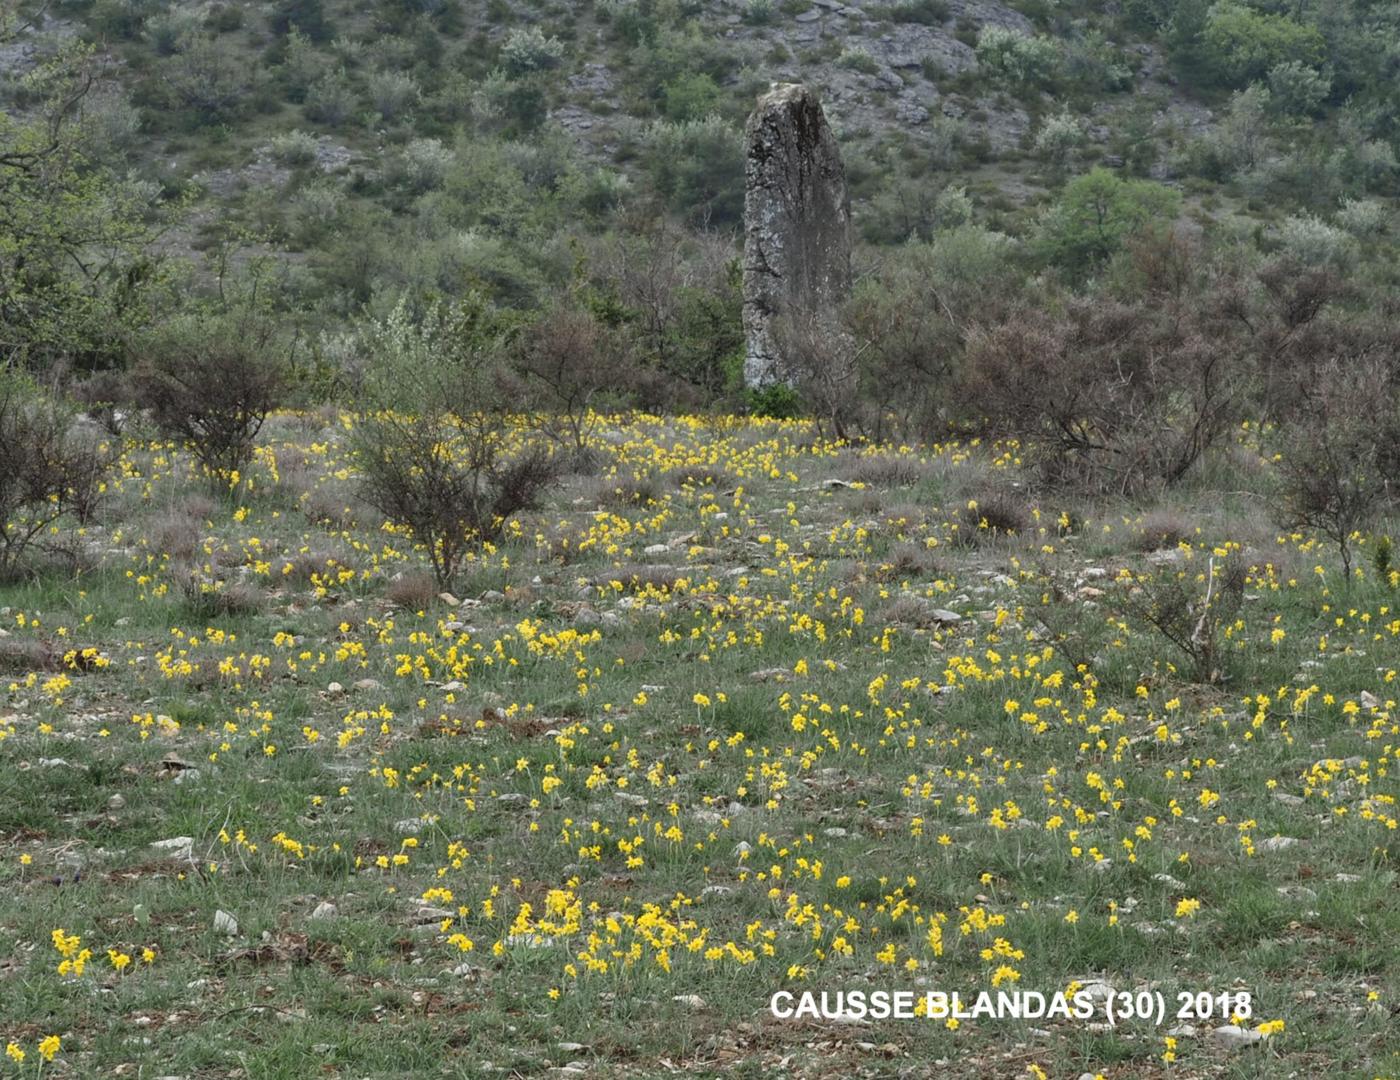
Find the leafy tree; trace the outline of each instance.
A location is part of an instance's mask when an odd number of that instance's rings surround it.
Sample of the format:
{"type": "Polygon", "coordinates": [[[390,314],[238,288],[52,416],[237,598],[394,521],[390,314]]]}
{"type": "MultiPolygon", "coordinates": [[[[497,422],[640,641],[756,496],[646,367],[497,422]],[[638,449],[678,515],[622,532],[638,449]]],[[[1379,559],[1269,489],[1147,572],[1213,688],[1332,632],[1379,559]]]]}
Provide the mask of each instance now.
{"type": "Polygon", "coordinates": [[[1030,36],[998,25],[988,25],[983,28],[977,40],[976,53],[979,64],[994,76],[1014,85],[1039,85],[1049,80],[1054,74],[1060,62],[1060,51],[1055,41],[1043,35],[1030,36]]]}
{"type": "Polygon", "coordinates": [[[1040,246],[1046,259],[1074,279],[1081,279],[1100,267],[1119,250],[1129,237],[1171,223],[1180,211],[1180,194],[1149,180],[1123,179],[1107,169],[1097,168],[1066,185],[1059,198],[1041,223],[1040,246]]]}
{"type": "Polygon", "coordinates": [[[270,26],[277,35],[286,35],[294,31],[298,32],[306,38],[317,43],[329,41],[333,34],[333,29],[326,18],[322,0],[277,0],[270,16],[270,26]]]}
{"type": "Polygon", "coordinates": [[[1315,27],[1300,23],[1285,15],[1260,12],[1233,0],[1220,0],[1209,9],[1201,36],[1209,58],[1220,78],[1230,84],[1238,86],[1266,77],[1275,66],[1289,61],[1315,68],[1321,64],[1325,55],[1324,39],[1315,27]]]}
{"type": "Polygon", "coordinates": [[[25,77],[22,87],[40,106],[30,118],[0,112],[0,363],[41,368],[62,361],[86,368],[107,366],[120,361],[129,332],[149,317],[148,299],[157,276],[157,265],[146,252],[155,230],[147,218],[155,193],[90,159],[82,126],[76,122],[83,103],[98,83],[99,71],[90,50],[67,50],[25,77]]]}
{"type": "Polygon", "coordinates": [[[744,192],[744,158],[741,134],[717,116],[710,117],[678,123],[659,122],[651,128],[646,138],[645,161],[658,192],[663,195],[674,210],[695,221],[706,221],[717,228],[736,224],[742,219],[744,192]]]}

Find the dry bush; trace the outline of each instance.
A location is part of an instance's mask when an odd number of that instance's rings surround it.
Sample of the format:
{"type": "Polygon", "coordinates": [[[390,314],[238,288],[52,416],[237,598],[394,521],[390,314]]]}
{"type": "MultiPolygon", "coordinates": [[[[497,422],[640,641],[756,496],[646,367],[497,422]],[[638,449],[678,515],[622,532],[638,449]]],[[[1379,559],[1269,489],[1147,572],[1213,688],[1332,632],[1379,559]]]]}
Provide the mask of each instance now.
{"type": "Polygon", "coordinates": [[[344,531],[354,529],[367,516],[364,512],[367,508],[355,494],[337,487],[322,485],[304,493],[299,499],[301,511],[310,523],[329,530],[344,531]]]}
{"type": "Polygon", "coordinates": [[[185,441],[217,489],[225,488],[232,474],[251,461],[255,438],[282,391],[282,376],[270,353],[275,346],[275,328],[264,320],[226,318],[177,324],[153,340],[133,379],[138,400],[149,408],[156,425],[171,436],[185,441]]]}
{"type": "Polygon", "coordinates": [[[964,392],[977,414],[995,430],[1024,439],[1034,451],[1033,461],[1048,481],[1091,490],[1130,493],[1171,485],[1181,480],[1203,455],[1236,426],[1247,388],[1247,363],[1230,345],[1186,322],[1155,315],[1142,303],[1130,305],[1099,298],[1074,298],[1058,313],[1025,307],[1006,323],[970,334],[964,392]]]}
{"type": "Polygon", "coordinates": [[[972,500],[957,513],[956,520],[958,527],[955,538],[960,545],[974,546],[1005,537],[1023,535],[1032,525],[1032,516],[1022,500],[1004,493],[993,492],[979,499],[972,500]]]}
{"type": "Polygon", "coordinates": [[[665,482],[678,489],[688,488],[719,487],[728,477],[720,470],[707,466],[679,466],[667,471],[663,477],[665,482]]]}
{"type": "Polygon", "coordinates": [[[878,454],[863,454],[856,456],[843,465],[839,471],[840,478],[872,487],[883,489],[914,486],[926,480],[933,472],[927,463],[917,458],[897,454],[882,453],[878,454]]]}
{"type": "Polygon", "coordinates": [[[154,551],[169,555],[173,561],[189,561],[194,557],[205,536],[204,519],[175,509],[164,513],[152,522],[147,530],[147,541],[154,551]]]}
{"type": "Polygon", "coordinates": [[[438,587],[448,589],[473,545],[496,538],[510,517],[533,508],[558,478],[560,464],[540,440],[522,438],[507,416],[513,401],[497,367],[502,335],[497,315],[477,294],[451,306],[435,308],[416,319],[401,302],[386,320],[370,325],[365,342],[370,358],[362,400],[370,407],[352,431],[351,441],[358,468],[358,491],[362,500],[396,524],[406,527],[427,553],[438,587]]]}
{"type": "Polygon", "coordinates": [[[514,365],[546,411],[542,421],[551,436],[569,443],[577,456],[596,469],[599,458],[585,453],[598,418],[593,405],[622,401],[626,375],[632,368],[622,336],[589,311],[570,306],[562,300],[551,307],[519,337],[514,353],[514,365]]]}
{"type": "Polygon", "coordinates": [[[1118,582],[1105,599],[1112,609],[1128,621],[1149,630],[1174,647],[1188,663],[1197,681],[1214,684],[1225,679],[1224,630],[1234,621],[1242,605],[1247,572],[1245,560],[1237,553],[1221,558],[1211,557],[1206,566],[1204,583],[1197,583],[1197,566],[1193,563],[1186,569],[1173,566],[1155,568],[1127,582],[1118,582]]]}
{"type": "Polygon", "coordinates": [[[655,478],[650,475],[625,474],[625,475],[600,478],[585,490],[583,498],[600,506],[644,506],[661,498],[660,486],[655,478]]]}
{"type": "Polygon", "coordinates": [[[1277,507],[1278,524],[1287,529],[1309,529],[1322,534],[1338,547],[1347,581],[1351,577],[1354,538],[1400,491],[1390,482],[1400,458],[1400,373],[1387,364],[1373,361],[1344,365],[1333,363],[1319,371],[1317,381],[1299,391],[1301,409],[1284,434],[1284,449],[1279,466],[1280,498],[1277,507]]]}
{"type": "Polygon", "coordinates": [[[806,412],[816,420],[818,431],[823,437],[848,439],[864,429],[868,410],[859,395],[860,371],[857,362],[859,350],[854,338],[840,324],[836,312],[807,313],[792,311],[773,321],[771,329],[773,347],[782,360],[777,377],[796,391],[806,412]]]}
{"type": "Polygon", "coordinates": [[[216,578],[200,569],[187,568],[176,576],[185,607],[193,617],[204,619],[220,617],[235,617],[256,614],[263,609],[265,598],[260,589],[251,584],[238,582],[228,583],[216,578]]]}
{"type": "Polygon", "coordinates": [[[440,591],[434,578],[431,574],[419,572],[404,572],[391,580],[386,590],[386,597],[397,606],[409,611],[423,610],[432,605],[440,591]]]}
{"type": "Polygon", "coordinates": [[[1158,511],[1146,516],[1134,529],[1132,545],[1135,550],[1146,553],[1176,547],[1182,542],[1191,540],[1195,534],[1194,528],[1177,515],[1168,511],[1158,511]]]}
{"type": "Polygon", "coordinates": [[[894,546],[886,558],[874,568],[876,580],[893,581],[914,578],[927,578],[935,576],[938,572],[939,564],[932,551],[920,544],[912,543],[901,543],[894,546]]]}
{"type": "Polygon", "coordinates": [[[93,372],[69,386],[69,395],[85,414],[98,423],[115,439],[122,436],[132,415],[133,407],[133,393],[130,381],[126,374],[118,371],[93,372]]]}
{"type": "Polygon", "coordinates": [[[101,483],[109,466],[108,458],[91,436],[77,431],[70,414],[50,397],[18,377],[4,372],[0,377],[0,573],[12,574],[30,550],[44,550],[76,559],[76,551],[66,546],[52,528],[67,514],[85,520],[93,512],[101,483]]]}

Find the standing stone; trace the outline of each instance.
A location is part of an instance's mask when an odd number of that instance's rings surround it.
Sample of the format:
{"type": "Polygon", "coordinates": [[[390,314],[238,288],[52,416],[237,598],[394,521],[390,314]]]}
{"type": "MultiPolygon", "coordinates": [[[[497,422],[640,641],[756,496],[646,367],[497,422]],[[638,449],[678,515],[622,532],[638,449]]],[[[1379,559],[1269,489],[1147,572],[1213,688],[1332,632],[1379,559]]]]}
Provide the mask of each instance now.
{"type": "Polygon", "coordinates": [[[746,336],[745,383],[752,388],[786,380],[785,365],[774,329],[775,321],[785,315],[830,323],[832,333],[839,333],[838,313],[850,293],[850,204],[840,152],[816,94],[803,84],[780,84],[761,97],[745,128],[747,142],[743,311],[746,336]]]}

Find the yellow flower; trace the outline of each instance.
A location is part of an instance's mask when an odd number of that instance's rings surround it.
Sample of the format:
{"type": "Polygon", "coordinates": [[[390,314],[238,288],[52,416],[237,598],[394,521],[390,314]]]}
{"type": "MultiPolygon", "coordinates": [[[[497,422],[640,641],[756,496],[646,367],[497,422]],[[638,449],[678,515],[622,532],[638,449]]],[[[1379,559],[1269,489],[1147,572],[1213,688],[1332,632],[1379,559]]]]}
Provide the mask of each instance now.
{"type": "Polygon", "coordinates": [[[60,1037],[56,1035],[50,1035],[41,1041],[38,1047],[39,1052],[45,1060],[51,1062],[60,1049],[61,1043],[60,1037]]]}
{"type": "Polygon", "coordinates": [[[1175,914],[1177,918],[1193,917],[1201,907],[1201,903],[1198,899],[1192,898],[1183,898],[1178,903],[1175,910],[1175,914]]]}
{"type": "Polygon", "coordinates": [[[22,1063],[26,1057],[26,1053],[19,1045],[12,1041],[9,1041],[6,1047],[6,1055],[17,1063],[22,1063]]]}

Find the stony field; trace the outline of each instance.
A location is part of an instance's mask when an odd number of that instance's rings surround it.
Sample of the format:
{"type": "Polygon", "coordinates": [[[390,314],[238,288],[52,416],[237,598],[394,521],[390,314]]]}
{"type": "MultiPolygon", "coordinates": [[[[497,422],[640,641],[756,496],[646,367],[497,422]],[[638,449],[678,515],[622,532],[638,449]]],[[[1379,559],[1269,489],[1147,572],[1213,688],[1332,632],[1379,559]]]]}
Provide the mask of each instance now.
{"type": "Polygon", "coordinates": [[[59,566],[0,589],[0,1044],[0,1077],[664,1077],[1379,1077],[1400,1071],[1393,1017],[1400,961],[1396,866],[1400,578],[1364,541],[1349,583],[1333,547],[1269,526],[1270,453],[1242,430],[1227,475],[1201,477],[1167,504],[1074,501],[1038,491],[1012,445],[842,447],[800,422],[609,417],[594,436],[600,462],[569,474],[542,511],[521,517],[443,594],[410,542],[357,502],[343,439],[351,418],[329,411],[274,417],[254,461],[226,492],[212,492],[176,446],[129,440],[98,515],[79,538],[81,573],[59,566]],[[767,1008],[775,990],[876,990],[1159,992],[1169,1004],[1165,1020],[778,1020],[767,1008]],[[1214,995],[1200,1015],[1176,1016],[1179,992],[1214,995]]]}

